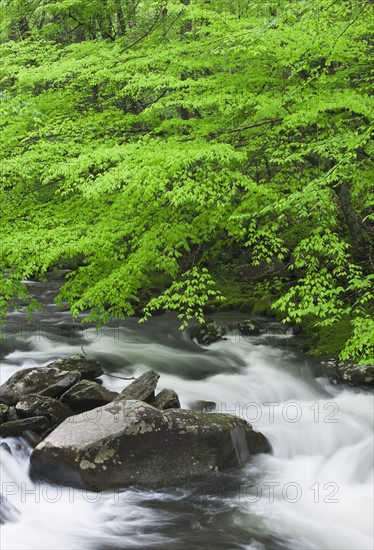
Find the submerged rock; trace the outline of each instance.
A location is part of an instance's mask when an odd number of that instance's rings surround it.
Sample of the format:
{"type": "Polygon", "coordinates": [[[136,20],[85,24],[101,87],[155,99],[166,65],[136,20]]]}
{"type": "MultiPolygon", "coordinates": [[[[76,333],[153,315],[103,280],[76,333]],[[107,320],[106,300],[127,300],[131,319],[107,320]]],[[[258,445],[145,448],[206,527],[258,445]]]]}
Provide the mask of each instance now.
{"type": "Polygon", "coordinates": [[[196,411],[207,412],[211,412],[215,410],[217,406],[215,402],[211,401],[197,400],[199,401],[195,401],[191,406],[191,409],[196,411]]]}
{"type": "Polygon", "coordinates": [[[31,473],[34,478],[101,491],[132,485],[154,487],[182,483],[197,479],[208,474],[242,466],[253,454],[270,451],[269,443],[261,433],[255,432],[249,424],[242,419],[223,414],[207,414],[188,410],[176,409],[161,411],[146,403],[135,400],[119,400],[80,415],[67,419],[34,449],[30,459],[31,473]]]}
{"type": "Polygon", "coordinates": [[[30,368],[19,370],[8,379],[0,388],[0,403],[11,405],[16,404],[24,395],[33,394],[45,395],[51,397],[57,397],[61,395],[74,384],[80,380],[80,373],[77,371],[62,371],[56,368],[44,367],[30,368]]]}

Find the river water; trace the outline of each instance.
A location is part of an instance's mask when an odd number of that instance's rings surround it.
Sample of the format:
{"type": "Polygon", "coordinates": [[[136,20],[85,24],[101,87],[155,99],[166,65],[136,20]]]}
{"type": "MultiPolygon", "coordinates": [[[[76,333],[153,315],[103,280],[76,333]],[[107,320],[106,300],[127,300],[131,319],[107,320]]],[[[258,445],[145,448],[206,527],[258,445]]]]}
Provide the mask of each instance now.
{"type": "MultiPolygon", "coordinates": [[[[28,475],[28,461],[31,450],[23,440],[15,438],[5,440],[12,453],[4,445],[0,447],[2,507],[9,521],[1,527],[1,549],[112,550],[118,549],[211,550],[306,550],[373,550],[373,395],[363,390],[330,385],[324,380],[313,377],[292,336],[270,324],[259,337],[242,337],[234,331],[225,340],[203,348],[180,331],[173,315],[158,316],[142,326],[132,319],[97,330],[77,324],[72,328],[68,313],[53,306],[53,298],[58,284],[34,284],[33,290],[45,304],[44,311],[35,316],[31,324],[27,324],[22,311],[11,313],[3,338],[0,375],[2,383],[19,368],[44,365],[57,358],[83,351],[101,361],[107,374],[118,376],[136,376],[151,368],[161,373],[158,389],[171,388],[177,390],[183,407],[189,407],[197,400],[215,401],[217,411],[240,415],[265,434],[271,442],[273,454],[256,456],[240,471],[217,476],[186,486],[155,490],[128,489],[100,494],[45,484],[33,484],[28,475]]],[[[102,378],[106,387],[120,391],[127,382],[104,374],[102,378]]]]}

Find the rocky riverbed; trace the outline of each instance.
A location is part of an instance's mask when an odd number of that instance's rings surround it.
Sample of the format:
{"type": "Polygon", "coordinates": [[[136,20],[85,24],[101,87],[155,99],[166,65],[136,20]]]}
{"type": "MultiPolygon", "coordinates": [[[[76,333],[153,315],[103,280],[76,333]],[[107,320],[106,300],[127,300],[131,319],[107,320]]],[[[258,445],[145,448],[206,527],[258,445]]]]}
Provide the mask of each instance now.
{"type": "Polygon", "coordinates": [[[104,373],[99,361],[80,355],[74,355],[54,362],[44,367],[19,370],[0,388],[1,418],[0,437],[23,436],[36,447],[31,456],[31,473],[34,478],[44,479],[57,483],[102,490],[131,485],[154,486],[176,484],[197,479],[205,475],[243,466],[253,455],[271,450],[265,437],[244,420],[228,414],[212,413],[196,410],[181,409],[177,393],[172,389],[164,389],[156,395],[156,388],[160,375],[151,369],[129,383],[124,377],[125,386],[121,392],[108,391],[97,378],[104,373]]]}

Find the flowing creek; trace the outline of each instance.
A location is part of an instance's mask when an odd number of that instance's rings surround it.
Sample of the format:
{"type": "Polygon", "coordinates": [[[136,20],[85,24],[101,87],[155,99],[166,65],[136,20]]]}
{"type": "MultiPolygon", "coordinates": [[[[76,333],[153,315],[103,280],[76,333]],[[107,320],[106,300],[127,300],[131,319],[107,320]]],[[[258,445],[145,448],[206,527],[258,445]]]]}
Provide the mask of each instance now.
{"type": "MultiPolygon", "coordinates": [[[[5,439],[12,452],[1,446],[1,488],[4,509],[13,519],[1,527],[1,550],[51,550],[113,550],[117,549],[210,550],[301,550],[305,549],[332,550],[373,550],[373,394],[364,390],[331,385],[323,379],[314,379],[292,336],[272,329],[258,337],[243,337],[234,332],[225,340],[203,349],[179,330],[175,316],[165,314],[139,326],[135,318],[99,329],[77,325],[72,331],[70,315],[52,304],[57,283],[34,283],[34,289],[45,304],[44,311],[27,324],[22,311],[10,314],[3,339],[0,378],[1,384],[18,369],[44,365],[57,358],[84,351],[101,362],[106,372],[116,376],[136,376],[151,367],[161,373],[158,389],[174,388],[180,396],[182,407],[188,407],[196,400],[215,401],[217,411],[240,415],[269,438],[274,454],[254,457],[241,471],[213,477],[191,485],[161,490],[141,490],[134,488],[100,494],[32,482],[28,475],[28,461],[31,450],[22,439],[5,439]]],[[[102,379],[106,387],[120,391],[126,383],[122,380],[104,375],[102,379]]]]}

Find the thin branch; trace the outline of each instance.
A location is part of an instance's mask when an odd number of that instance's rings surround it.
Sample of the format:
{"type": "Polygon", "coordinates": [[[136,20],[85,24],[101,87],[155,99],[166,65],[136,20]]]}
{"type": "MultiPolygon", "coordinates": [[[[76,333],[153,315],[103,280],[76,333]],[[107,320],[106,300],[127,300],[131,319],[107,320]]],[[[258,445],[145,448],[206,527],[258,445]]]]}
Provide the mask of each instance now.
{"type": "Polygon", "coordinates": [[[32,194],[37,191],[48,186],[53,185],[59,182],[55,181],[51,181],[53,182],[47,182],[47,183],[40,186],[28,192],[23,194],[23,198],[31,194],[32,194]]]}
{"type": "MultiPolygon", "coordinates": [[[[130,49],[143,40],[153,32],[159,25],[163,23],[163,19],[159,22],[161,14],[161,13],[157,15],[156,19],[149,29],[148,29],[146,33],[137,39],[132,43],[124,48],[121,52],[124,52],[130,49]]],[[[167,32],[169,31],[172,26],[175,22],[185,10],[181,10],[174,19],[171,24],[167,32]]]]}
{"type": "MultiPolygon", "coordinates": [[[[268,124],[281,122],[285,119],[283,118],[276,118],[274,119],[270,119],[262,121],[238,128],[224,131],[218,132],[211,134],[206,138],[212,138],[223,135],[227,134],[236,133],[249,129],[257,127],[260,127],[268,124]]],[[[195,139],[195,137],[193,136],[189,136],[178,140],[180,142],[190,141],[195,139]]]]}
{"type": "Polygon", "coordinates": [[[132,43],[123,49],[122,52],[124,52],[135,46],[137,44],[143,40],[148,36],[150,35],[152,31],[156,28],[159,21],[160,15],[158,15],[155,20],[154,22],[144,35],[143,35],[137,39],[132,43]]]}
{"type": "Polygon", "coordinates": [[[327,58],[330,56],[334,49],[337,43],[340,39],[347,31],[361,16],[365,10],[369,7],[368,5],[364,5],[364,6],[358,14],[343,30],[337,37],[334,42],[328,54],[327,58]]]}
{"type": "Polygon", "coordinates": [[[134,380],[137,378],[133,377],[124,377],[113,375],[107,373],[103,373],[106,375],[104,376],[107,376],[118,379],[127,380],[134,380]]]}
{"type": "Polygon", "coordinates": [[[212,138],[213,137],[224,134],[234,133],[243,131],[249,129],[269,124],[281,122],[285,119],[282,118],[277,118],[273,119],[269,119],[261,121],[248,125],[238,128],[212,134],[212,138]]]}
{"type": "Polygon", "coordinates": [[[83,353],[87,358],[88,356],[84,349],[83,345],[81,345],[81,349],[83,353]]]}

